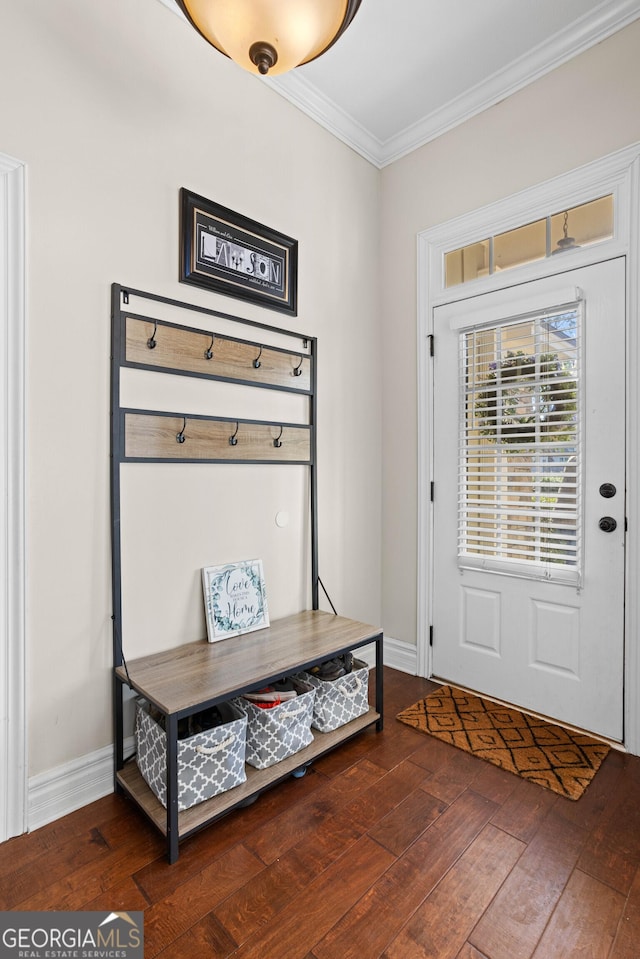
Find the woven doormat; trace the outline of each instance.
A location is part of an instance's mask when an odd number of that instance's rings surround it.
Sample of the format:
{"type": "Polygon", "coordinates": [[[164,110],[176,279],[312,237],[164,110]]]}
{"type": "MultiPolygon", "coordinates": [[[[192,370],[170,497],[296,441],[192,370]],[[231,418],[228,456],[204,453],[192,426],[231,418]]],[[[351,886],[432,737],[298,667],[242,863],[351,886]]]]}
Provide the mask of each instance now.
{"type": "Polygon", "coordinates": [[[609,751],[609,746],[584,734],[563,728],[512,708],[505,707],[454,688],[445,686],[397,714],[397,719],[406,724],[572,800],[577,800],[582,796],[609,751]]]}

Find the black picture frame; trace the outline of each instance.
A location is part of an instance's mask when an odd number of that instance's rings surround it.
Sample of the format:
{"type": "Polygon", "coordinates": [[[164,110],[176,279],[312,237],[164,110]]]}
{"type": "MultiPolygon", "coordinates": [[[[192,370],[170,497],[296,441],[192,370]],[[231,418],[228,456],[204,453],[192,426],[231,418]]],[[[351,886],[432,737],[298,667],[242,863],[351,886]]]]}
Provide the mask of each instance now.
{"type": "Polygon", "coordinates": [[[297,316],[297,265],[298,245],[297,241],[266,226],[181,187],[180,194],[180,281],[297,316]]]}

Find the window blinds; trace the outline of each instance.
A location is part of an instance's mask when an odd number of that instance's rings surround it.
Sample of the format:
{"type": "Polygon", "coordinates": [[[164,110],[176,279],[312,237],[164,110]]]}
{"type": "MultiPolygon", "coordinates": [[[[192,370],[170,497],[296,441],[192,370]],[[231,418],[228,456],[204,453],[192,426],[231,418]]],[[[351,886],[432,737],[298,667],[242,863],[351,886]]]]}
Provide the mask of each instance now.
{"type": "Polygon", "coordinates": [[[581,488],[580,407],[581,383],[580,347],[581,305],[577,304],[460,332],[459,527],[458,545],[459,565],[525,576],[571,582],[580,581],[580,492],[581,488]]]}

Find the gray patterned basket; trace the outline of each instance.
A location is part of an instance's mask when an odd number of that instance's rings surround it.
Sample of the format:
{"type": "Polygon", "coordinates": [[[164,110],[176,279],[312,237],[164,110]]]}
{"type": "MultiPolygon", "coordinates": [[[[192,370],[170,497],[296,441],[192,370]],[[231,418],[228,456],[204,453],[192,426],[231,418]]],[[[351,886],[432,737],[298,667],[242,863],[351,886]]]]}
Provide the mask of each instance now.
{"type": "MultiPolygon", "coordinates": [[[[245,760],[247,717],[231,703],[222,703],[219,709],[230,721],[177,742],[178,786],[178,807],[180,811],[184,810],[246,781],[245,760]]],[[[145,701],[137,701],[136,706],[136,725],[135,729],[138,766],[143,777],[160,802],[166,807],[166,731],[149,715],[145,701]]]]}
{"type": "Polygon", "coordinates": [[[321,732],[329,732],[368,712],[368,665],[364,662],[354,658],[352,672],[330,681],[323,680],[310,673],[302,673],[300,678],[314,687],[316,691],[312,725],[321,732]]]}
{"type": "Polygon", "coordinates": [[[246,699],[239,698],[232,701],[248,717],[246,753],[246,762],[258,769],[263,769],[284,759],[309,745],[313,739],[311,728],[315,691],[309,682],[294,679],[294,685],[298,694],[296,698],[267,709],[258,707],[246,699]]]}

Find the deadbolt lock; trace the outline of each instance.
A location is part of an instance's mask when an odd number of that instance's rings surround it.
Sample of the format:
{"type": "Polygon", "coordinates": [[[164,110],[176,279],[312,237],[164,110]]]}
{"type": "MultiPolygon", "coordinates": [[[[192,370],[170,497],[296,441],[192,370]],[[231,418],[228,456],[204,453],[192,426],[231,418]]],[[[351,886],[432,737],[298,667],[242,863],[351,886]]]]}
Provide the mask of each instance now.
{"type": "Polygon", "coordinates": [[[599,528],[603,531],[608,533],[613,532],[617,528],[617,524],[616,520],[612,517],[608,516],[602,516],[599,521],[599,528]]]}

